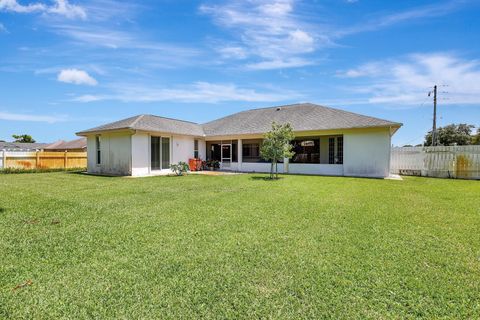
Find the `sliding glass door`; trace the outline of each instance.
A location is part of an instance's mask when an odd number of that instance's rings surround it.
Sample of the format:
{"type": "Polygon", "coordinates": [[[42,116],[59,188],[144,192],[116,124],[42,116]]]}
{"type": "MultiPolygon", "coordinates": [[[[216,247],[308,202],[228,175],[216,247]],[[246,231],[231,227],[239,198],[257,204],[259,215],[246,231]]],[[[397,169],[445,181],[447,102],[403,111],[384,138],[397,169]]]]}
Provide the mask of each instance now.
{"type": "Polygon", "coordinates": [[[151,139],[151,170],[159,170],[161,169],[160,162],[160,137],[156,137],[152,136],[151,139]]]}
{"type": "Polygon", "coordinates": [[[170,166],[170,138],[166,137],[161,137],[151,136],[151,170],[157,170],[168,169],[170,166]]]}
{"type": "Polygon", "coordinates": [[[162,162],[161,160],[162,168],[162,169],[166,169],[170,168],[170,138],[166,137],[162,137],[161,140],[162,140],[161,149],[161,156],[162,162]]]}

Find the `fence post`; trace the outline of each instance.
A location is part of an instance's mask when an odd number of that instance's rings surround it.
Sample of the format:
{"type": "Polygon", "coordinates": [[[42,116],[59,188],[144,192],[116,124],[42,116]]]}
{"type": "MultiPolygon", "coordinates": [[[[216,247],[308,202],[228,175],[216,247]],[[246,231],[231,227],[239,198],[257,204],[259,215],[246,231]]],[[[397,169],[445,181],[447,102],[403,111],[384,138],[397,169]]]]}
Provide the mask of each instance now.
{"type": "Polygon", "coordinates": [[[3,157],[2,164],[2,168],[6,168],[7,164],[6,166],[6,150],[3,150],[3,152],[2,159],[3,157]]]}
{"type": "Polygon", "coordinates": [[[64,168],[66,171],[67,167],[67,150],[65,150],[64,155],[64,168]]]}
{"type": "Polygon", "coordinates": [[[38,149],[36,152],[36,159],[35,168],[37,168],[37,170],[40,166],[40,155],[38,149]]]}

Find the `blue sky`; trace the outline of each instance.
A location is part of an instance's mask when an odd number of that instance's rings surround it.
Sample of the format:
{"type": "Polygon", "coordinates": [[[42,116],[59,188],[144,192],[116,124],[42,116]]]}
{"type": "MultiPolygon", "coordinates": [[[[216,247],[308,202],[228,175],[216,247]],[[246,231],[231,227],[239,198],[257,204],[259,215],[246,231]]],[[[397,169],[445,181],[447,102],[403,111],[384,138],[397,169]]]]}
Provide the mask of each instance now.
{"type": "Polygon", "coordinates": [[[350,0],[300,1],[289,0],[253,1],[146,1],[0,0],[0,139],[10,141],[12,134],[28,133],[41,142],[75,138],[74,132],[133,115],[148,113],[203,123],[245,109],[307,101],[405,123],[392,140],[397,145],[420,143],[432,120],[432,101],[426,95],[434,84],[447,85],[439,89],[439,125],[465,122],[480,126],[480,1],[380,1],[350,0]]]}

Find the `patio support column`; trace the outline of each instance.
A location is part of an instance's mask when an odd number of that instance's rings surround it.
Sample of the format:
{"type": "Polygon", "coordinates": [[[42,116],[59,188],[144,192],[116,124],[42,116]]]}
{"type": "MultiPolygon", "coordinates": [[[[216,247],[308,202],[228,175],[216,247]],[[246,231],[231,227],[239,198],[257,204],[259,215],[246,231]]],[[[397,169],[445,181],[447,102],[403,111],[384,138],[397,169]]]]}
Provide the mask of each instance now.
{"type": "Polygon", "coordinates": [[[238,171],[242,171],[242,164],[243,156],[242,152],[243,148],[242,147],[242,139],[238,139],[238,146],[237,155],[238,171]]]}

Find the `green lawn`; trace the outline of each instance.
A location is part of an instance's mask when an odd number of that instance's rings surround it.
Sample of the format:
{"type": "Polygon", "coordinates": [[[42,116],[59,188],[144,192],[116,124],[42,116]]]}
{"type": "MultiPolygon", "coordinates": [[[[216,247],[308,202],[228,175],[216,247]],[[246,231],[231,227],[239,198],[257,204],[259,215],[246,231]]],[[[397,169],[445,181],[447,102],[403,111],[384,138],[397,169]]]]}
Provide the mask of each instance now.
{"type": "Polygon", "coordinates": [[[278,181],[266,181],[258,175],[161,177],[135,179],[99,177],[68,173],[0,175],[0,318],[185,318],[359,318],[480,318],[480,182],[407,177],[404,181],[304,176],[286,176],[278,181]]]}

